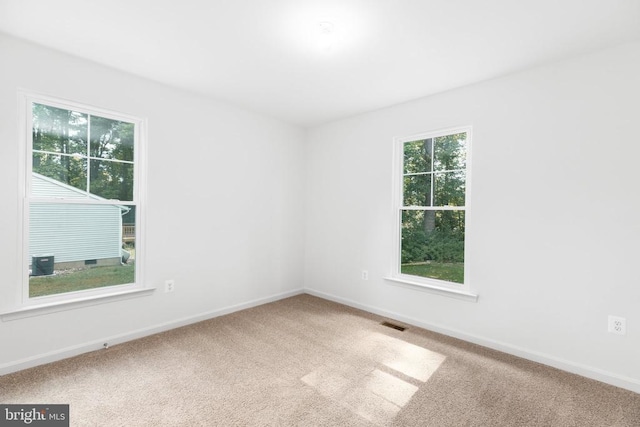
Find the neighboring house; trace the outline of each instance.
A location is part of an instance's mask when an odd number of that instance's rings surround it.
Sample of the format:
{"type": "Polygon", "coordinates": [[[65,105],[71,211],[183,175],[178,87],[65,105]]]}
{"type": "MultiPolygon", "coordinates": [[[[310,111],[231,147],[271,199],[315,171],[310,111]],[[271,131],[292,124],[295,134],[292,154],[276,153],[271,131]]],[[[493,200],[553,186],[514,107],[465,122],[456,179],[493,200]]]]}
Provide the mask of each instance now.
{"type": "MultiPolygon", "coordinates": [[[[128,212],[130,208],[123,206],[78,204],[32,203],[30,213],[29,260],[34,256],[54,255],[55,269],[77,267],[88,265],[118,265],[122,258],[122,216],[128,212]]],[[[85,192],[63,183],[33,172],[32,192],[35,197],[40,195],[49,197],[53,196],[68,199],[83,199],[87,197],[85,192]]],[[[106,199],[90,194],[92,200],[104,200],[106,199]]]]}

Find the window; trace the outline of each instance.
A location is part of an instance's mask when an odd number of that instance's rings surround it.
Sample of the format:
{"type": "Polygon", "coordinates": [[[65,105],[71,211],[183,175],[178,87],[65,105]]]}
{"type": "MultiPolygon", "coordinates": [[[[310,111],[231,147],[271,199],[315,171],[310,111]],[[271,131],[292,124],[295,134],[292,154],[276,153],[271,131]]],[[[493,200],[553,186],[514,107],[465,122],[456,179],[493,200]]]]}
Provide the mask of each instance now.
{"type": "Polygon", "coordinates": [[[465,243],[470,135],[470,128],[462,128],[396,139],[397,161],[396,165],[397,189],[397,249],[394,259],[394,279],[420,285],[465,292],[470,291],[466,278],[465,243]]]}
{"type": "Polygon", "coordinates": [[[33,305],[111,295],[141,288],[140,255],[141,186],[141,150],[142,120],[132,117],[50,98],[25,95],[26,133],[26,152],[23,221],[23,249],[24,259],[23,302],[27,305],[33,305]]]}

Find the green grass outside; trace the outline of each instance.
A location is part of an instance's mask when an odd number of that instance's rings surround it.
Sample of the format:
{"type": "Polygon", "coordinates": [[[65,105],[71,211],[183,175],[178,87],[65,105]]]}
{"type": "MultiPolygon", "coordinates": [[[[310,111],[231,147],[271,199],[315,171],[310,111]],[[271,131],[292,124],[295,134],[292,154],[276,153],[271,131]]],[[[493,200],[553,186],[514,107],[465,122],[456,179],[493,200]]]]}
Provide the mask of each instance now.
{"type": "Polygon", "coordinates": [[[40,276],[30,277],[29,282],[29,297],[35,297],[84,290],[123,284],[134,283],[135,279],[135,264],[130,261],[125,265],[85,268],[78,270],[70,270],[56,271],[54,275],[50,276],[40,276]]]}
{"type": "Polygon", "coordinates": [[[463,284],[464,282],[464,263],[443,263],[430,261],[429,263],[411,264],[403,264],[401,267],[401,273],[404,274],[417,276],[436,279],[463,284]]]}

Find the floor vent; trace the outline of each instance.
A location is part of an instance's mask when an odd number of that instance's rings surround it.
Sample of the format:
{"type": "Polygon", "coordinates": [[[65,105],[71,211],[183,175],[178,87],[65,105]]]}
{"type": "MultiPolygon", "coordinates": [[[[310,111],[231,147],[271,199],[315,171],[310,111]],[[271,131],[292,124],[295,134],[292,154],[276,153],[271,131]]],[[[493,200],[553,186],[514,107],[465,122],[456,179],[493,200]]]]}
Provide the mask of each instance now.
{"type": "Polygon", "coordinates": [[[394,329],[401,331],[404,331],[406,328],[402,326],[385,321],[381,323],[381,325],[394,329]]]}

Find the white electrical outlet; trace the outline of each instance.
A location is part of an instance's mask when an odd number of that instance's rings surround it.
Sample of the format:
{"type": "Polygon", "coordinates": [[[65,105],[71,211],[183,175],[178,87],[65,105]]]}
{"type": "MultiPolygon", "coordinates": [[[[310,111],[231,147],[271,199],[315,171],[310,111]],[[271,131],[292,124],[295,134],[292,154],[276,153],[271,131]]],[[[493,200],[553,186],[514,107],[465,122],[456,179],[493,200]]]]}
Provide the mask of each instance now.
{"type": "Polygon", "coordinates": [[[166,280],[165,283],[165,293],[173,292],[174,290],[175,283],[174,280],[166,280]]]}
{"type": "Polygon", "coordinates": [[[362,270],[362,280],[368,280],[368,271],[366,270],[362,270]]]}
{"type": "Polygon", "coordinates": [[[608,318],[608,332],[615,334],[624,335],[626,334],[626,319],[622,317],[615,316],[609,315],[608,318]]]}

